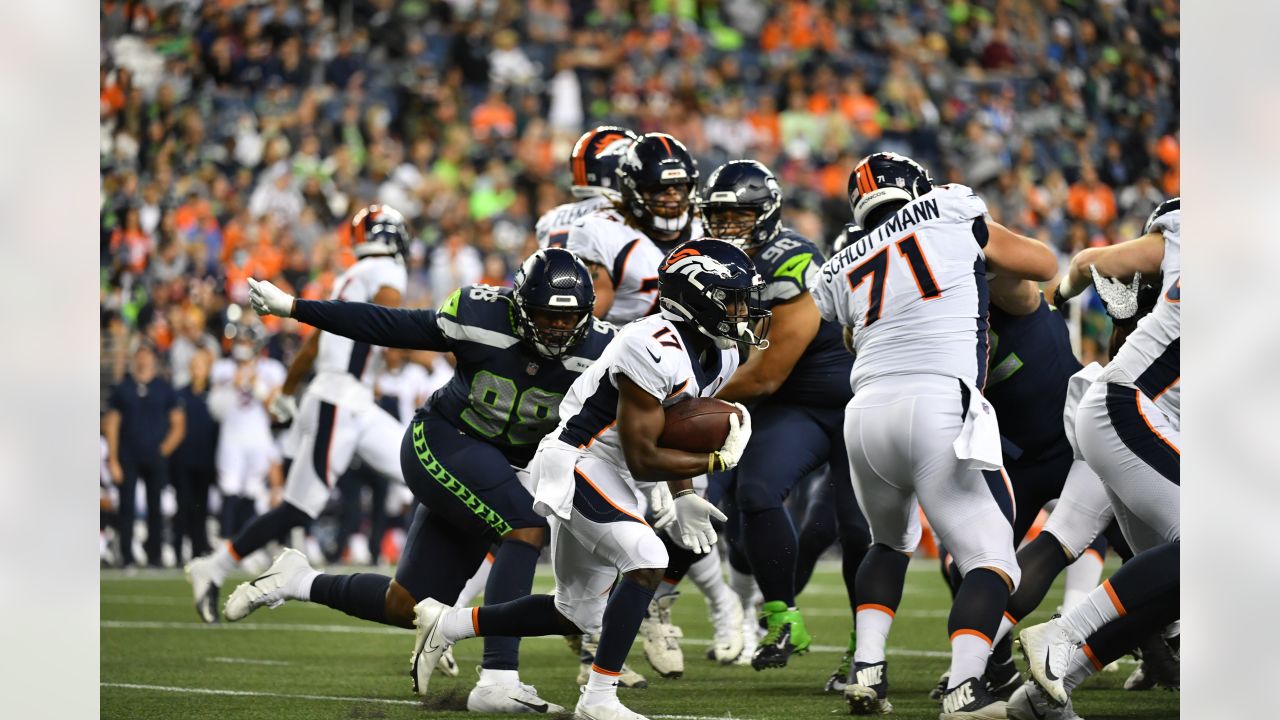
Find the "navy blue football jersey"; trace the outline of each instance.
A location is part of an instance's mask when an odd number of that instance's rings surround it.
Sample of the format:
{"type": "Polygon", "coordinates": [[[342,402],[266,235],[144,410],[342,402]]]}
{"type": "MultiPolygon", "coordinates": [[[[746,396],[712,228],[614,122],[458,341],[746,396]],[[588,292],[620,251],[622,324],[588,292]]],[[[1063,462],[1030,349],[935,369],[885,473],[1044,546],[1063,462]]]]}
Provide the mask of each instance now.
{"type": "MultiPolygon", "coordinates": [[[[513,466],[524,467],[531,459],[539,441],[559,424],[558,405],[573,381],[599,357],[618,330],[610,324],[592,318],[588,335],[563,358],[549,359],[538,355],[516,334],[512,289],[481,285],[464,286],[449,296],[438,310],[390,309],[370,304],[297,300],[293,317],[325,330],[382,346],[454,353],[457,369],[451,381],[433,394],[427,405],[466,434],[498,447],[513,466]]],[[[427,410],[424,406],[414,416],[420,418],[427,410]]]]}
{"type": "MultiPolygon", "coordinates": [[[[835,322],[822,320],[818,332],[787,378],[774,395],[775,401],[779,402],[827,407],[843,407],[852,396],[849,379],[854,357],[844,348],[841,327],[835,322]]],[[[768,309],[797,297],[808,290],[809,281],[826,260],[823,254],[811,241],[784,227],[774,238],[756,251],[751,259],[766,285],[762,298],[768,309]]]]}
{"type": "Polygon", "coordinates": [[[989,307],[990,351],[987,381],[983,393],[996,409],[1007,455],[1012,461],[1023,457],[1034,458],[1064,439],[1063,412],[1069,378],[1082,368],[1071,347],[1068,329],[1062,316],[1042,298],[1039,307],[1031,314],[1018,316],[1006,313],[993,304],[989,307]]]}

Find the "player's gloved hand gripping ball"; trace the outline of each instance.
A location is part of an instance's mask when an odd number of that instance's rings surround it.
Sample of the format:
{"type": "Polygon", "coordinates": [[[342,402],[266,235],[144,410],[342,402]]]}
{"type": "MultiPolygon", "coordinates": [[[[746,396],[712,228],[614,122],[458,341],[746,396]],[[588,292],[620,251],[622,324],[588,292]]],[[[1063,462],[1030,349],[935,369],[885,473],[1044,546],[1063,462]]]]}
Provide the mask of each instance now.
{"type": "Polygon", "coordinates": [[[248,283],[250,290],[250,304],[258,315],[273,315],[281,317],[290,317],[294,302],[294,297],[275,286],[269,281],[259,281],[249,278],[248,283]]]}

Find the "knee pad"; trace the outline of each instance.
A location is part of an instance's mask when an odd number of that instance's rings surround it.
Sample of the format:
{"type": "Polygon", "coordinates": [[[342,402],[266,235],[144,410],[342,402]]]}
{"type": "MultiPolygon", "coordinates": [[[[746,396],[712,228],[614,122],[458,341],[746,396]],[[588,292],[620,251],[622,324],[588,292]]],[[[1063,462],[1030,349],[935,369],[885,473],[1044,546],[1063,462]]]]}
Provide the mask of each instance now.
{"type": "Polygon", "coordinates": [[[577,626],[585,634],[597,634],[601,632],[603,615],[609,599],[609,593],[588,597],[573,597],[561,587],[557,586],[554,596],[555,605],[558,611],[577,626]]]}
{"type": "Polygon", "coordinates": [[[659,536],[646,526],[642,526],[637,523],[617,523],[621,525],[633,525],[634,528],[625,528],[626,534],[633,537],[621,539],[624,547],[630,548],[627,558],[617,564],[618,572],[624,573],[639,569],[664,569],[670,564],[670,557],[666,547],[659,536]]]}
{"type": "Polygon", "coordinates": [[[1097,517],[1069,500],[1059,501],[1043,527],[1043,532],[1053,535],[1074,560],[1079,557],[1105,527],[1097,527],[1097,517]]]}

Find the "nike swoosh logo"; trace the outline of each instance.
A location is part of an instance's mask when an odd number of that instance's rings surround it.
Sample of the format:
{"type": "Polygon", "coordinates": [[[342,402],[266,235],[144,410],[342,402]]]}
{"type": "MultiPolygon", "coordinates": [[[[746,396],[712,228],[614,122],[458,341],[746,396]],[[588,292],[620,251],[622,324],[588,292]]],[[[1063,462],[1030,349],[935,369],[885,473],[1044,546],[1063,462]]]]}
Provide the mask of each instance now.
{"type": "Polygon", "coordinates": [[[645,348],[646,351],[656,364],[661,362],[661,357],[653,354],[652,351],[647,348],[645,348]]]}
{"type": "Polygon", "coordinates": [[[251,586],[257,587],[256,583],[259,581],[280,574],[278,573],[268,573],[270,574],[260,576],[256,578],[252,581],[250,583],[251,586]]]}
{"type": "Polygon", "coordinates": [[[510,699],[533,710],[534,712],[545,713],[549,710],[549,706],[547,703],[539,704],[530,703],[519,699],[520,698],[511,697],[510,699]]]}
{"type": "Polygon", "coordinates": [[[1046,648],[1046,656],[1044,666],[1045,676],[1051,681],[1056,681],[1060,678],[1051,671],[1049,659],[1050,650],[1046,648]]]}

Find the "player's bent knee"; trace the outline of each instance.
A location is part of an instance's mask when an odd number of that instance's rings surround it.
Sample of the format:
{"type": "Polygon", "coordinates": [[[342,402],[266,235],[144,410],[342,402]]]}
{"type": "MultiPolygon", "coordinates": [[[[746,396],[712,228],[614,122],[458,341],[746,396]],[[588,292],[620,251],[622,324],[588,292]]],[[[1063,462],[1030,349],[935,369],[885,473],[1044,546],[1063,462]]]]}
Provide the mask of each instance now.
{"type": "Polygon", "coordinates": [[[603,613],[607,604],[608,594],[592,597],[573,597],[567,595],[558,587],[554,596],[555,607],[564,617],[575,625],[582,634],[596,634],[601,632],[603,613]]]}
{"type": "Polygon", "coordinates": [[[414,611],[417,601],[405,588],[393,579],[390,583],[386,595],[384,609],[386,620],[391,624],[410,629],[414,627],[414,611]]]}
{"type": "MultiPolygon", "coordinates": [[[[641,570],[651,570],[657,573],[659,583],[663,572],[671,561],[666,547],[659,536],[647,527],[636,524],[636,530],[630,543],[631,549],[625,556],[625,560],[618,564],[617,570],[624,575],[641,570]]],[[[658,587],[656,582],[653,587],[658,587]]]]}
{"type": "Polygon", "coordinates": [[[664,572],[664,568],[639,568],[624,573],[624,577],[628,578],[646,590],[656,590],[660,584],[662,580],[664,572]]]}
{"type": "Polygon", "coordinates": [[[524,543],[540,550],[546,544],[547,534],[547,528],[543,527],[529,527],[527,528],[519,528],[513,529],[502,536],[504,541],[516,541],[524,543]]]}

